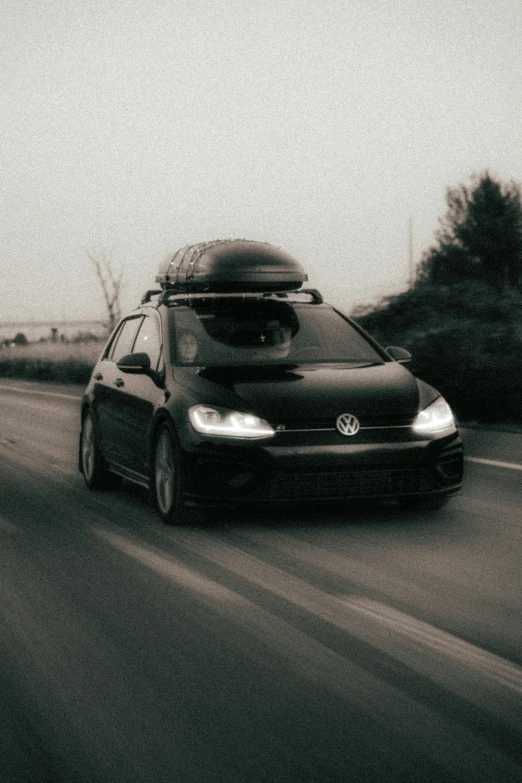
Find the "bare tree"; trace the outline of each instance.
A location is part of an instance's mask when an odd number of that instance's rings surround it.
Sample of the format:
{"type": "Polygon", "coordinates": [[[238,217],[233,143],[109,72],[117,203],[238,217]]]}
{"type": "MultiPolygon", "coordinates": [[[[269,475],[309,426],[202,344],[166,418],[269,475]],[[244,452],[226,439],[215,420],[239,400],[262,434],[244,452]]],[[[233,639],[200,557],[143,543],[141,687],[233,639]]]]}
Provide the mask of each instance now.
{"type": "Polygon", "coordinates": [[[112,257],[113,251],[105,249],[94,251],[86,251],[87,256],[92,264],[102,289],[107,310],[108,318],[108,325],[111,331],[121,317],[121,309],[120,296],[123,284],[123,269],[120,264],[116,270],[112,257]]]}

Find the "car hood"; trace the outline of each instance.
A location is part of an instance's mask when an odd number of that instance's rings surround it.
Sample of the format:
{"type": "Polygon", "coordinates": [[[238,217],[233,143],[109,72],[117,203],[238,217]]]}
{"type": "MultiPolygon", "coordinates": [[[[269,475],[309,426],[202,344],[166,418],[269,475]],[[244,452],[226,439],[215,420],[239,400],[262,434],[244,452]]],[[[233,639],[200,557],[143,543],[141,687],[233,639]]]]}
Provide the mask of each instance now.
{"type": "Polygon", "coordinates": [[[335,417],[342,413],[350,413],[362,419],[389,419],[413,416],[419,411],[419,389],[416,379],[398,362],[387,362],[383,364],[359,366],[340,364],[295,366],[198,368],[186,378],[187,384],[197,392],[200,402],[239,407],[244,410],[250,410],[274,423],[299,419],[319,419],[335,417]]]}

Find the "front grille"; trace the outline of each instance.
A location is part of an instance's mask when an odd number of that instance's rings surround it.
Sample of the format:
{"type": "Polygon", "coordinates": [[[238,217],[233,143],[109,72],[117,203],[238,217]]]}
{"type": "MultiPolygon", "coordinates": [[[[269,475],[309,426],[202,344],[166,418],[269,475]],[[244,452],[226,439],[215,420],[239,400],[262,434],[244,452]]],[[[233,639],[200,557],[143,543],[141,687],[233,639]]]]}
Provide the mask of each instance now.
{"type": "Polygon", "coordinates": [[[278,424],[286,431],[313,430],[318,430],[335,429],[335,418],[331,417],[326,418],[317,418],[295,419],[286,420],[278,424]]]}
{"type": "Polygon", "coordinates": [[[364,416],[360,418],[361,427],[393,427],[412,426],[415,416],[409,415],[399,415],[391,416],[388,414],[377,416],[374,415],[364,416]]]}
{"type": "MultiPolygon", "coordinates": [[[[289,419],[279,423],[284,431],[302,431],[325,430],[336,430],[336,415],[332,417],[293,419],[289,419]]],[[[411,415],[395,416],[386,415],[382,416],[375,416],[369,415],[358,417],[362,429],[367,427],[376,428],[403,427],[411,426],[413,422],[413,418],[411,415]]]]}
{"type": "Polygon", "coordinates": [[[259,489],[259,497],[268,500],[283,500],[340,499],[347,498],[391,496],[414,493],[426,492],[436,488],[436,483],[427,471],[421,468],[405,468],[401,469],[379,468],[381,469],[344,470],[310,473],[279,473],[266,485],[259,489]]]}

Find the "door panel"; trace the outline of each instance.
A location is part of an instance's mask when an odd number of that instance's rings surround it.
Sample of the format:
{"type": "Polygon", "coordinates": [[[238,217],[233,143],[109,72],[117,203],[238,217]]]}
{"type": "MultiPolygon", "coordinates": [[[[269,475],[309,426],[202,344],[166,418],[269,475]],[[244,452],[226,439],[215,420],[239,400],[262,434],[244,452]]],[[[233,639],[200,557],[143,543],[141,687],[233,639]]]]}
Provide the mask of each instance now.
{"type": "Polygon", "coordinates": [[[104,429],[108,434],[107,458],[118,465],[148,477],[149,458],[148,451],[149,433],[155,409],[165,400],[165,392],[162,384],[158,382],[157,377],[144,373],[124,372],[118,369],[116,362],[126,354],[136,352],[146,352],[151,359],[151,367],[153,371],[163,363],[162,354],[161,325],[158,314],[154,311],[129,324],[130,331],[124,332],[116,342],[111,357],[112,370],[107,375],[109,379],[104,392],[104,429]]]}
{"type": "Polygon", "coordinates": [[[93,409],[96,425],[96,431],[101,452],[104,458],[110,460],[114,460],[114,445],[116,438],[114,430],[113,399],[114,384],[117,368],[112,361],[106,359],[99,362],[95,370],[95,376],[98,375],[93,390],[93,409]]]}
{"type": "Polygon", "coordinates": [[[115,459],[119,464],[148,477],[149,463],[149,456],[148,452],[150,428],[155,410],[165,399],[165,390],[159,387],[150,376],[142,374],[121,373],[117,376],[123,380],[124,385],[116,389],[114,396],[117,409],[114,413],[114,429],[117,436],[115,443],[115,459]]]}
{"type": "Polygon", "coordinates": [[[103,457],[112,462],[120,462],[121,452],[121,433],[125,412],[120,406],[119,391],[117,380],[122,376],[115,363],[124,355],[130,352],[142,321],[142,316],[138,315],[124,320],[120,326],[109,348],[108,355],[101,361],[95,371],[102,377],[96,381],[93,393],[93,407],[97,425],[97,432],[103,457]]]}

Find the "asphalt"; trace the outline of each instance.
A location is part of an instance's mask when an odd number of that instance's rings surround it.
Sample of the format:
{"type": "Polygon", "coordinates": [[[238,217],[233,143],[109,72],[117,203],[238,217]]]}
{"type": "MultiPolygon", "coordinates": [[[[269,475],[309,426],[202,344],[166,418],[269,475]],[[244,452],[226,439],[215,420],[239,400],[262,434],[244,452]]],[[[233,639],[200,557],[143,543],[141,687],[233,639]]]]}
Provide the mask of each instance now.
{"type": "Polygon", "coordinates": [[[294,781],[301,783],[522,781],[522,631],[520,555],[522,536],[522,435],[464,429],[468,459],[464,492],[437,513],[405,513],[392,505],[302,510],[284,513],[219,511],[185,529],[163,527],[144,491],[125,483],[118,492],[88,492],[76,470],[79,388],[0,382],[0,775],[1,783],[196,783],[294,781]]]}

